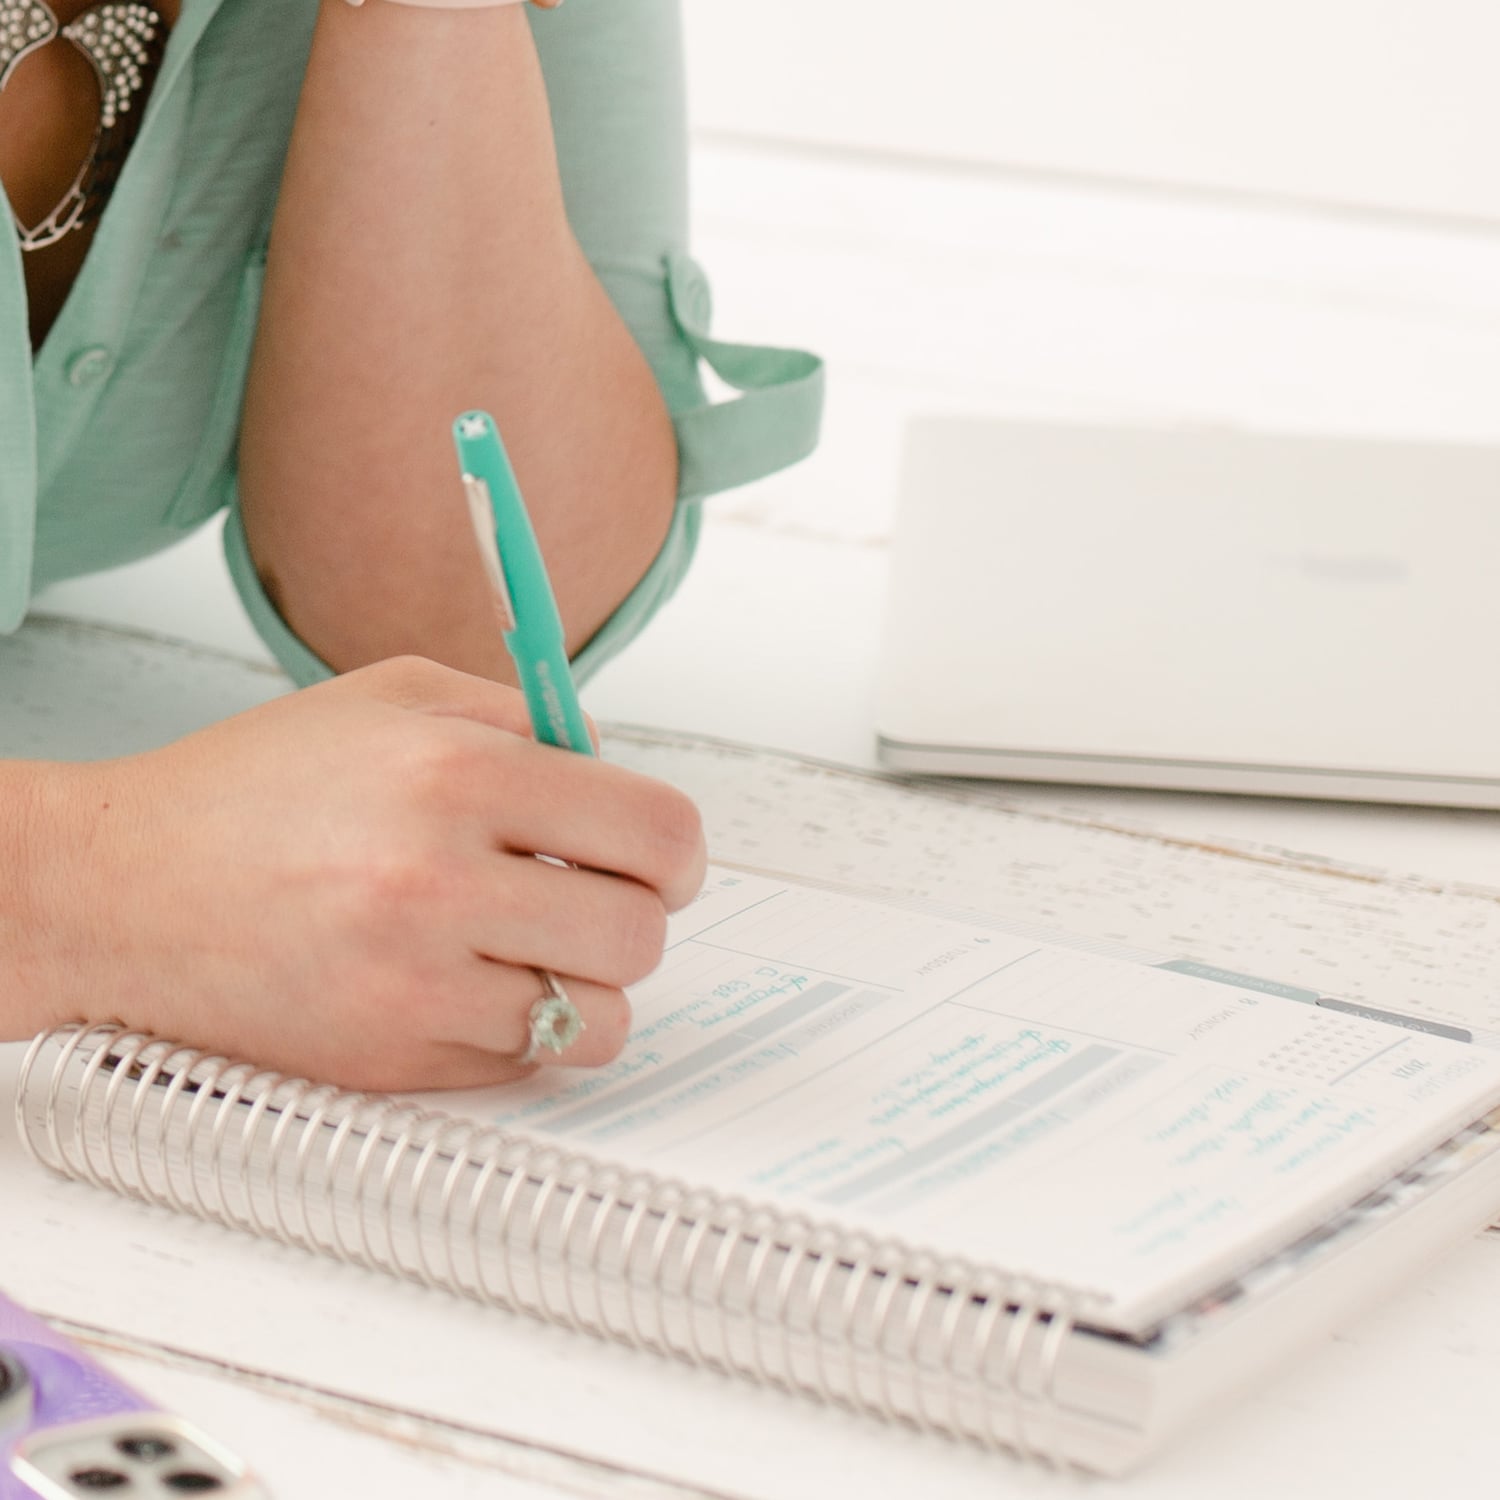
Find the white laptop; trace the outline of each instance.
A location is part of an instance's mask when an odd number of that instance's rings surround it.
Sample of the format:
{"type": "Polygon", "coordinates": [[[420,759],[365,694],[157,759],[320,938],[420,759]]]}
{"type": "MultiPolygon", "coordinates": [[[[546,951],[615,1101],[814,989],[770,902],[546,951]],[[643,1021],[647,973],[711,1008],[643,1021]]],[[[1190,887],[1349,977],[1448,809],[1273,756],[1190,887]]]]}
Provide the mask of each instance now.
{"type": "Polygon", "coordinates": [[[1257,434],[1225,428],[1152,429],[933,417],[912,423],[905,455],[877,714],[881,760],[891,768],[951,775],[1500,808],[1500,448],[1257,434]]]}

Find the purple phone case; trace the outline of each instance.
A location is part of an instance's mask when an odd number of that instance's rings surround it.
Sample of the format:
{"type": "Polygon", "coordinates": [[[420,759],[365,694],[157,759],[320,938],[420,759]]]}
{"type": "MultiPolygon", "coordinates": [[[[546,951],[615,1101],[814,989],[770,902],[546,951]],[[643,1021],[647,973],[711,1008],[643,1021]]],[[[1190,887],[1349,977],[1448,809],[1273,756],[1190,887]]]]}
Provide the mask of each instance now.
{"type": "Polygon", "coordinates": [[[7,1403],[0,1402],[0,1500],[34,1500],[34,1492],[14,1477],[9,1462],[17,1441],[46,1428],[129,1412],[157,1412],[161,1409],[97,1365],[83,1352],[32,1315],[0,1295],[0,1351],[20,1364],[31,1379],[30,1411],[13,1414],[7,1403]]]}

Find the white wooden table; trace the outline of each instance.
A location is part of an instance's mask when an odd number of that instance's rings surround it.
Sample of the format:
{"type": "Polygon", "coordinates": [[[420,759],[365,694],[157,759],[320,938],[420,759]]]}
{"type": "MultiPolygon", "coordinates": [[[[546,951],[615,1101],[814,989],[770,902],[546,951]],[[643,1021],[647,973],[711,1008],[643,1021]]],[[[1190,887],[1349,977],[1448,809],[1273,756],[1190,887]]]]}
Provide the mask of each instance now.
{"type": "MultiPolygon", "coordinates": [[[[654,630],[588,694],[595,714],[869,766],[871,688],[900,417],[917,408],[1192,418],[1500,440],[1500,242],[1360,222],[805,162],[718,146],[699,161],[700,249],[719,279],[723,334],[810,341],[834,361],[828,444],[819,459],[784,479],[715,501],[698,570],[654,630]]],[[[1039,1495],[1091,1486],[723,1381],[48,1180],[24,1164],[8,1130],[0,1132],[0,1286],[95,1338],[127,1374],[244,1448],[284,1500],[344,1495],[865,1497],[1039,1495]]],[[[1332,955],[1350,981],[1374,987],[1441,981],[1450,963],[1477,1000],[1500,972],[1500,820],[1481,814],[1005,788],[1005,807],[972,813],[991,843],[960,874],[981,899],[1024,904],[1147,943],[1176,935],[1275,966],[1332,955]]],[[[1480,1238],[1121,1489],[1134,1498],[1454,1494],[1488,1481],[1500,1452],[1493,1409],[1500,1382],[1500,1242],[1480,1238]]],[[[761,758],[621,740],[619,756],[682,777],[703,800],[718,850],[793,867],[859,843],[857,798],[834,844],[811,833],[812,807],[838,803],[848,783],[761,758]],[[760,807],[747,829],[729,804],[751,782],[760,807]]],[[[136,733],[172,732],[276,689],[269,676],[218,659],[164,673],[158,647],[112,678],[126,707],[111,715],[80,667],[72,700],[0,706],[0,728],[103,754],[135,714],[136,733]]],[[[165,560],[53,591],[46,608],[156,628],[256,654],[203,540],[165,560]]],[[[75,648],[84,662],[115,650],[52,629],[0,648],[0,677],[75,648]]],[[[867,858],[867,874],[897,882],[888,850],[867,858]]],[[[915,837],[897,849],[930,876],[915,837]]]]}

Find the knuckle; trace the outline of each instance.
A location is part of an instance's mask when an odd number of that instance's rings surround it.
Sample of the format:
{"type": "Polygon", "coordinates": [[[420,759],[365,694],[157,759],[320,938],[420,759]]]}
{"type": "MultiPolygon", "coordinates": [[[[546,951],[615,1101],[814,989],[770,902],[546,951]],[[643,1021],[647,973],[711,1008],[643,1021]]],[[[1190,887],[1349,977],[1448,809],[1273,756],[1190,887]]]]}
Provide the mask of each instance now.
{"type": "Polygon", "coordinates": [[[393,851],[365,858],[350,877],[351,901],[357,925],[365,931],[387,935],[420,914],[451,909],[458,900],[460,881],[454,862],[433,851],[393,851]]]}
{"type": "Polygon", "coordinates": [[[399,786],[425,803],[448,804],[474,786],[481,772],[475,747],[455,731],[454,723],[444,720],[418,721],[393,754],[394,763],[389,769],[399,786]]]}
{"type": "Polygon", "coordinates": [[[399,702],[415,702],[424,700],[447,675],[447,669],[428,659],[411,653],[383,660],[363,669],[361,674],[384,693],[399,702]]]}

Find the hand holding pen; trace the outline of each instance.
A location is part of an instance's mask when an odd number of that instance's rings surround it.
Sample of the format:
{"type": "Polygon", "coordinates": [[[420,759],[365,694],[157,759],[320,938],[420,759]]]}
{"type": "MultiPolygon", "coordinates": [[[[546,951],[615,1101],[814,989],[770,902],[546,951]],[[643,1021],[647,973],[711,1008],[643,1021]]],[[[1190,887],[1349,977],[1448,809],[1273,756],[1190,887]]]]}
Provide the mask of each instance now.
{"type": "MultiPolygon", "coordinates": [[[[576,695],[566,654],[564,631],[533,529],[493,419],[483,411],[471,411],[455,420],[454,435],[472,522],[499,616],[505,644],[512,658],[538,743],[592,757],[596,747],[576,695]]],[[[560,1057],[576,1044],[590,1024],[552,968],[537,968],[544,991],[528,1012],[529,1042],[519,1059],[524,1065],[543,1060],[546,1052],[560,1057]]],[[[563,862],[539,849],[538,858],[556,864],[563,862]]]]}
{"type": "MultiPolygon", "coordinates": [[[[519,1077],[536,1061],[595,1067],[615,1057],[630,1027],[626,990],[661,960],[667,915],[696,895],[705,865],[701,825],[689,800],[666,785],[544,742],[576,723],[575,745],[588,748],[587,722],[573,714],[562,642],[542,634],[544,653],[532,662],[540,744],[520,691],[414,657],[393,659],[284,696],[140,755],[54,767],[46,785],[48,856],[43,872],[7,905],[6,865],[0,861],[0,1023],[11,1040],[70,1021],[112,1021],[318,1081],[374,1091],[480,1086],[519,1077]],[[584,1025],[560,1054],[571,1029],[553,983],[584,1025]]],[[[524,626],[533,619],[533,591],[505,573],[524,626]]]]}
{"type": "MultiPolygon", "coordinates": [[[[576,695],[566,654],[564,631],[533,529],[492,417],[476,410],[456,419],[454,433],[472,525],[500,617],[504,643],[514,662],[537,742],[584,755],[594,754],[593,739],[576,695]]],[[[519,1059],[525,1066],[540,1060],[547,1051],[559,1056],[575,1044],[588,1024],[553,971],[538,969],[544,992],[528,1011],[529,1041],[519,1059]]]]}

